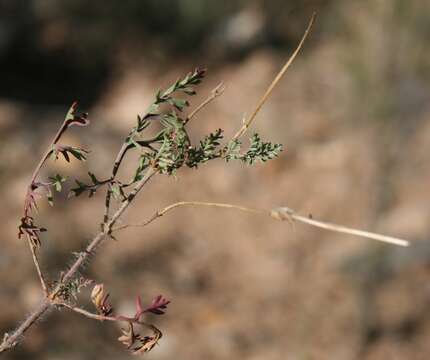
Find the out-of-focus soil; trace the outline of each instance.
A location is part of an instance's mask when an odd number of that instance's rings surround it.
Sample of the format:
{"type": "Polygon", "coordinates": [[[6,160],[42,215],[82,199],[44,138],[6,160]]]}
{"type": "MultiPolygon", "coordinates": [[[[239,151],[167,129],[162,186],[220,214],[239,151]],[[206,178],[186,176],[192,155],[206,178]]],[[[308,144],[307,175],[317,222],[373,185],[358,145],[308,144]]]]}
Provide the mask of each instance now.
{"type": "MultiPolygon", "coordinates": [[[[174,211],[143,229],[128,229],[106,244],[84,271],[84,275],[104,283],[116,308],[131,314],[136,291],[147,301],[159,293],[172,300],[166,315],[151,319],[164,331],[164,338],[148,357],[155,359],[364,359],[427,359],[430,352],[430,242],[430,207],[428,187],[430,180],[430,107],[428,73],[423,72],[430,61],[408,51],[411,41],[425,49],[408,29],[388,27],[370,35],[373,15],[360,8],[344,16],[355,43],[339,34],[320,39],[299,57],[259,115],[253,128],[265,138],[285,144],[285,150],[278,159],[252,167],[214,161],[196,170],[181,170],[175,178],[157,178],[147,186],[123,222],[138,222],[162,207],[180,200],[228,202],[266,209],[284,205],[321,219],[410,239],[410,248],[400,248],[321,230],[227,210],[182,208],[174,211]]],[[[0,162],[2,238],[0,256],[0,330],[12,329],[39,300],[38,284],[26,244],[16,236],[26,184],[37,161],[62,118],[65,109],[33,108],[23,103],[0,102],[0,162]]],[[[92,149],[87,164],[57,162],[51,170],[83,178],[88,167],[101,178],[109,175],[109,167],[137,113],[143,112],[157,88],[164,87],[191,68],[186,62],[166,70],[144,60],[118,73],[97,105],[90,110],[91,128],[73,130],[67,140],[92,149]]],[[[244,115],[249,113],[288,55],[261,49],[238,63],[228,63],[211,71],[192,105],[198,104],[221,79],[226,85],[225,93],[193,119],[193,139],[221,127],[230,135],[236,131],[244,115]]],[[[30,331],[19,348],[4,357],[11,359],[124,359],[128,357],[117,340],[119,329],[116,325],[96,323],[65,311],[51,314],[30,331]]],[[[97,230],[103,214],[101,193],[93,198],[66,199],[60,196],[54,209],[41,201],[40,220],[50,231],[43,235],[42,265],[52,278],[71,261],[71,252],[80,250],[97,230]]]]}

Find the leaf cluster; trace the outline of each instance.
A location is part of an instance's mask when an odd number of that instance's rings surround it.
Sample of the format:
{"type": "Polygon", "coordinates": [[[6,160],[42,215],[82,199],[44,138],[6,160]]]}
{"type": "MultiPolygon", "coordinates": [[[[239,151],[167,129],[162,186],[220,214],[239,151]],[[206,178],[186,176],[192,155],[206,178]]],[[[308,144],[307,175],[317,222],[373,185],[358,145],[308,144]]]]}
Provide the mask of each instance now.
{"type": "Polygon", "coordinates": [[[161,174],[175,175],[178,169],[184,166],[191,168],[196,168],[200,165],[212,160],[220,158],[226,161],[239,160],[251,166],[258,161],[264,162],[274,158],[282,151],[282,145],[262,141],[259,135],[255,134],[251,137],[249,148],[242,151],[243,145],[239,139],[232,139],[223,144],[224,132],[221,128],[207,135],[194,146],[191,141],[188,130],[186,118],[180,116],[184,109],[190,105],[188,101],[176,96],[180,94],[189,96],[196,95],[195,86],[201,82],[207,72],[198,68],[194,72],[190,73],[182,79],[178,80],[164,92],[158,91],[153,102],[150,106],[146,115],[138,118],[137,126],[133,130],[127,140],[129,146],[139,148],[141,152],[139,162],[132,182],[139,181],[142,177],[143,172],[151,165],[157,168],[161,174]],[[162,128],[153,139],[142,139],[142,132],[155,122],[162,128]],[[167,105],[167,110],[162,111],[160,106],[163,104],[167,105]]]}

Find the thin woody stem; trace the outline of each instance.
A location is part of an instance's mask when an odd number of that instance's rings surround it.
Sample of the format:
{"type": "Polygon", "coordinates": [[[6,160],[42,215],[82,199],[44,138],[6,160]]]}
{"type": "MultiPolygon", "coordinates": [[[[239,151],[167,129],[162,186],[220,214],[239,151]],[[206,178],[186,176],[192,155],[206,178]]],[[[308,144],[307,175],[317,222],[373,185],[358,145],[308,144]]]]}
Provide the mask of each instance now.
{"type": "MultiPolygon", "coordinates": [[[[116,159],[115,159],[111,177],[109,181],[113,181],[115,178],[119,169],[121,163],[128,149],[128,145],[124,142],[120,150],[117,155],[116,159]]],[[[105,200],[105,210],[103,220],[103,226],[108,223],[109,218],[110,204],[112,193],[111,189],[108,187],[105,200]]]]}
{"type": "Polygon", "coordinates": [[[20,342],[24,333],[51,307],[57,302],[57,297],[64,285],[68,283],[75,275],[88,258],[95,250],[98,247],[105,237],[109,235],[112,227],[129,206],[138,193],[144,186],[157,172],[155,168],[149,168],[144,177],[137,184],[120,207],[108,222],[102,231],[98,233],[71,266],[69,270],[61,277],[57,285],[43,302],[26,319],[11,335],[7,334],[0,345],[0,353],[1,353],[14,347],[20,342]]]}
{"type": "Polygon", "coordinates": [[[85,250],[72,265],[63,277],[61,282],[56,288],[50,296],[53,300],[61,289],[61,286],[68,282],[71,279],[86,260],[93,252],[106,236],[108,236],[112,231],[112,227],[129,206],[137,194],[152,177],[156,174],[156,170],[153,168],[149,168],[145,174],[145,176],[139,181],[135,187],[130,193],[119,209],[115,212],[111,219],[105,224],[104,228],[90,243],[85,250]]]}
{"type": "Polygon", "coordinates": [[[287,61],[275,78],[270,85],[262,97],[257,104],[257,106],[249,117],[250,118],[245,119],[242,126],[236,133],[231,140],[236,140],[244,135],[244,134],[250,126],[265,103],[269,97],[275,87],[279,82],[293,62],[300,51],[315,21],[316,13],[313,14],[305,32],[299,44],[292,55],[287,61]]]}
{"type": "Polygon", "coordinates": [[[201,110],[211,102],[218,97],[224,92],[225,88],[224,84],[222,82],[214,88],[211,92],[210,96],[207,98],[190,113],[187,117],[184,122],[184,124],[186,124],[201,110]]]}
{"type": "Polygon", "coordinates": [[[133,318],[125,316],[107,316],[94,313],[91,312],[81,308],[74,306],[64,302],[59,302],[61,303],[56,303],[56,305],[63,306],[68,309],[80,314],[86,317],[94,320],[103,321],[122,322],[126,322],[133,323],[146,326],[150,326],[150,325],[134,317],[133,318]]]}
{"type": "Polygon", "coordinates": [[[173,209],[184,206],[201,206],[233,209],[249,213],[264,215],[267,215],[277,220],[287,220],[291,222],[293,220],[309,225],[331,231],[375,240],[399,246],[409,246],[409,242],[406,240],[384,235],[343,226],[306,217],[298,214],[292,209],[285,207],[277,208],[270,211],[223,203],[202,202],[194,201],[182,201],[170,205],[158,211],[143,223],[139,224],[132,224],[120,226],[112,230],[112,232],[122,230],[131,227],[144,227],[173,209]]]}
{"type": "Polygon", "coordinates": [[[52,151],[53,146],[57,144],[63,134],[67,128],[67,122],[65,119],[63,123],[61,126],[54,137],[45,153],[36,167],[33,173],[30,181],[29,190],[31,190],[31,187],[39,174],[42,167],[50,155],[52,151]]]}
{"type": "Polygon", "coordinates": [[[49,294],[49,291],[42,271],[40,267],[40,264],[38,259],[35,245],[32,242],[29,236],[27,235],[28,244],[31,251],[33,261],[42,287],[43,292],[46,298],[49,294]]]}
{"type": "MultiPolygon", "coordinates": [[[[73,306],[64,302],[63,302],[56,304],[62,306],[63,306],[73,311],[92,319],[102,321],[119,321],[119,319],[115,317],[107,316],[102,315],[93,313],[81,308],[73,306]]],[[[130,318],[130,320],[134,320],[132,319],[130,318]]]]}
{"type": "Polygon", "coordinates": [[[154,213],[152,216],[142,223],[138,224],[128,224],[117,227],[111,230],[114,232],[119,231],[131,227],[143,227],[148,225],[155,220],[160,217],[164,215],[168,212],[178,207],[187,206],[198,206],[213,207],[234,209],[246,212],[257,214],[262,214],[267,213],[263,210],[259,210],[231,204],[217,203],[208,202],[190,201],[182,201],[170,205],[154,213]]]}
{"type": "MultiPolygon", "coordinates": [[[[45,153],[36,167],[31,177],[31,179],[27,189],[27,196],[32,190],[33,185],[41,170],[43,166],[53,150],[52,150],[54,145],[57,144],[63,134],[67,128],[67,122],[65,119],[64,121],[54,137],[45,153]]],[[[33,262],[35,266],[42,288],[45,297],[47,297],[49,293],[45,278],[41,269],[37,255],[35,247],[28,235],[27,237],[29,246],[32,256],[33,262]]],[[[27,216],[29,211],[25,204],[24,207],[24,215],[27,216]]]]}
{"type": "Polygon", "coordinates": [[[32,326],[36,323],[41,316],[53,305],[48,298],[45,298],[35,311],[32,312],[24,321],[13,333],[14,334],[10,335],[6,332],[0,345],[0,354],[15,347],[21,339],[23,334],[32,326]]]}

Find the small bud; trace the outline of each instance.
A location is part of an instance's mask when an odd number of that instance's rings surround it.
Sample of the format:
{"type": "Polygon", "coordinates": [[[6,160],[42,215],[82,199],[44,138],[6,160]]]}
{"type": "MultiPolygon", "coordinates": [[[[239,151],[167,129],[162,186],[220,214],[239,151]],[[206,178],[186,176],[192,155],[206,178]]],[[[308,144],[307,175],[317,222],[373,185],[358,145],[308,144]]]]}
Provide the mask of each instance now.
{"type": "Polygon", "coordinates": [[[111,305],[108,301],[109,293],[106,293],[104,289],[104,285],[102,284],[96,284],[93,289],[91,293],[91,299],[97,310],[99,314],[106,316],[110,315],[112,313],[113,309],[111,305]]]}

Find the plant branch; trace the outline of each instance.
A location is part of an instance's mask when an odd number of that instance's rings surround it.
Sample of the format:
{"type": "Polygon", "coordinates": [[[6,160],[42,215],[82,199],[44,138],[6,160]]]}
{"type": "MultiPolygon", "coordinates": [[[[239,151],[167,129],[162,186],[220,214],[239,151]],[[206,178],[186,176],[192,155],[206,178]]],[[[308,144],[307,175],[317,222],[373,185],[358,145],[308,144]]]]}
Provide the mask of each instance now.
{"type": "MultiPolygon", "coordinates": [[[[116,176],[122,161],[128,149],[128,146],[126,142],[124,142],[119,152],[118,153],[114,163],[110,180],[112,182],[115,178],[116,176]]],[[[109,219],[110,203],[112,195],[112,190],[108,187],[106,194],[105,203],[105,209],[103,221],[103,228],[107,223],[109,219]]]]}
{"type": "Polygon", "coordinates": [[[30,189],[39,174],[41,169],[53,150],[52,150],[54,145],[57,144],[63,134],[67,128],[67,122],[65,119],[63,123],[57,132],[54,138],[51,142],[48,148],[38,164],[35,169],[33,173],[30,182],[29,187],[30,189]]]}
{"type": "Polygon", "coordinates": [[[80,289],[90,281],[79,276],[79,271],[106,239],[114,238],[111,233],[131,227],[144,227],[173,210],[182,207],[211,207],[237,210],[257,215],[265,215],[277,220],[286,220],[294,224],[295,221],[335,232],[358,236],[401,246],[409,246],[408,241],[313,219],[311,215],[307,217],[298,214],[292,209],[285,207],[276,208],[269,211],[231,204],[194,201],[183,201],[174,203],[156,212],[142,224],[117,226],[117,222],[134,200],[137,195],[155,174],[173,175],[182,167],[196,168],[201,164],[213,159],[222,158],[227,162],[231,160],[239,160],[250,165],[258,161],[264,162],[276,157],[281,150],[282,145],[262,141],[259,135],[255,134],[251,139],[249,149],[244,152],[239,140],[251,125],[274,89],[291,65],[303,46],[315,20],[314,13],[298,46],[267,89],[249,118],[244,119],[241,127],[226,146],[220,147],[223,136],[223,130],[219,129],[203,138],[198,145],[192,146],[185,124],[191,120],[200,111],[224,91],[224,87],[222,83],[212,90],[211,94],[183,120],[178,114],[190,105],[187,100],[176,97],[176,93],[183,93],[191,96],[196,94],[194,87],[201,82],[207,72],[202,69],[197,69],[178,80],[165,91],[158,91],[145,116],[137,118],[137,125],[129,133],[116,156],[109,179],[100,182],[93,173],[89,172],[93,185],[87,185],[75,180],[79,187],[71,190],[77,195],[88,189],[91,197],[99,185],[108,184],[104,206],[104,212],[100,231],[92,238],[83,251],[78,252],[71,265],[66,271],[62,272],[56,282],[48,288],[39,264],[37,251],[41,243],[39,234],[47,230],[34,223],[31,211],[37,207],[36,199],[40,194],[41,190],[46,192],[48,201],[52,202],[52,188],[61,191],[61,184],[66,179],[58,174],[48,182],[37,181],[40,171],[52,152],[57,158],[60,153],[69,162],[69,154],[80,160],[85,160],[86,150],[58,144],[59,139],[70,125],[84,126],[88,125],[87,114],[80,116],[75,115],[76,103],[72,105],[62,125],[34,171],[27,191],[24,209],[24,216],[19,227],[19,237],[26,233],[33,259],[45,296],[37,308],[25,318],[23,323],[9,335],[5,334],[0,345],[0,353],[12,348],[21,341],[25,332],[51,308],[64,307],[89,318],[101,321],[121,321],[128,322],[128,328],[122,330],[122,336],[117,339],[135,354],[142,354],[151,350],[163,334],[155,327],[140,320],[143,313],[163,314],[169,301],[160,295],[156,297],[148,307],[144,308],[139,295],[136,301],[136,313],[133,318],[113,314],[113,309],[108,300],[109,294],[104,292],[102,283],[94,287],[91,298],[97,309],[96,314],[69,303],[72,298],[76,299],[80,289]],[[129,183],[125,184],[115,179],[128,150],[133,149],[142,149],[134,177],[129,183]],[[163,128],[153,139],[142,139],[141,134],[151,123],[157,120],[163,128]],[[133,324],[145,325],[153,331],[152,336],[142,336],[134,331],[133,324]],[[111,207],[112,197],[118,201],[114,211],[111,207]],[[170,111],[164,112],[165,104],[170,111]]]}
{"type": "MultiPolygon", "coordinates": [[[[57,303],[57,305],[66,307],[68,309],[92,319],[102,321],[117,321],[120,320],[116,317],[110,316],[106,316],[98,314],[93,313],[81,308],[68,304],[64,302],[59,302],[61,303],[57,303]]],[[[130,318],[130,320],[134,320],[132,319],[130,318]]]]}
{"type": "Polygon", "coordinates": [[[244,135],[244,134],[250,126],[276,86],[282,78],[295,59],[302,47],[312,27],[316,17],[316,13],[313,13],[311,19],[299,44],[292,55],[287,61],[275,78],[269,86],[267,90],[257,104],[257,106],[249,117],[250,118],[245,119],[242,126],[233,137],[232,140],[236,140],[244,135]]]}
{"type": "Polygon", "coordinates": [[[45,153],[42,157],[32,174],[30,182],[27,188],[24,204],[24,215],[21,219],[21,223],[19,227],[19,239],[25,232],[28,242],[33,260],[45,297],[49,296],[49,291],[42,271],[39,262],[37,255],[37,249],[40,245],[39,233],[47,230],[33,224],[33,218],[29,215],[33,208],[37,208],[35,190],[41,187],[49,188],[50,184],[35,182],[42,168],[46,161],[54,150],[55,147],[62,136],[69,126],[74,125],[86,126],[88,122],[86,113],[81,116],[76,116],[75,111],[77,107],[77,103],[75,101],[70,108],[62,124],[54,137],[45,153]]]}
{"type": "Polygon", "coordinates": [[[61,302],[56,304],[57,305],[66,307],[66,308],[82,315],[86,317],[94,320],[103,321],[108,321],[117,322],[121,321],[126,322],[133,323],[141,325],[145,325],[147,326],[149,325],[135,317],[119,316],[107,316],[94,313],[78,307],[69,304],[64,302],[61,302]]]}
{"type": "Polygon", "coordinates": [[[35,245],[32,242],[29,236],[27,234],[27,239],[32,256],[33,262],[35,266],[41,285],[43,292],[46,298],[49,294],[49,291],[47,285],[46,286],[46,281],[42,271],[40,267],[40,264],[38,259],[35,245]]]}
{"type": "Polygon", "coordinates": [[[71,266],[69,270],[60,278],[57,285],[48,296],[34,312],[30,314],[18,328],[10,335],[6,334],[3,339],[3,341],[0,345],[0,353],[16,346],[22,338],[22,336],[51,306],[56,303],[59,294],[63,288],[75,275],[88,258],[93,253],[103,240],[107,236],[110,234],[112,227],[129,206],[138,193],[144,186],[157,172],[154,168],[150,167],[147,171],[144,176],[137,184],[120,207],[106,224],[103,230],[95,236],[83,252],[81,252],[79,256],[71,266]]]}
{"type": "MultiPolygon", "coordinates": [[[[54,137],[45,153],[36,167],[31,177],[30,183],[27,188],[26,200],[30,195],[33,190],[34,184],[44,164],[50,155],[53,150],[53,145],[57,144],[62,135],[69,125],[66,118],[54,137]]],[[[27,238],[32,257],[42,288],[43,292],[46,297],[48,296],[48,288],[46,284],[46,281],[40,266],[36,251],[36,248],[29,235],[27,233],[27,238]]],[[[30,210],[27,205],[27,201],[25,201],[24,206],[24,216],[27,217],[30,210]]]]}
{"type": "Polygon", "coordinates": [[[188,123],[196,114],[211,102],[215,99],[221,95],[222,95],[225,90],[225,86],[222,82],[216,86],[211,92],[210,96],[207,98],[190,113],[184,121],[184,125],[188,123]]]}
{"type": "Polygon", "coordinates": [[[182,201],[170,205],[158,211],[147,220],[140,224],[132,224],[124,225],[111,230],[112,232],[122,230],[131,227],[144,227],[173,209],[184,206],[198,207],[201,206],[233,209],[249,213],[264,215],[267,215],[277,220],[297,221],[309,225],[331,231],[375,240],[399,246],[409,246],[409,241],[393,237],[356,229],[343,226],[327,222],[317,220],[297,214],[295,211],[289,208],[285,207],[276,208],[269,211],[230,204],[206,202],[188,201],[182,201]]]}
{"type": "Polygon", "coordinates": [[[60,283],[58,284],[56,288],[50,296],[51,299],[54,300],[63,285],[69,281],[75,274],[87,259],[95,250],[105,237],[111,233],[112,227],[129,206],[135,197],[148,181],[156,174],[156,170],[152,167],[147,170],[144,177],[139,181],[135,187],[130,193],[119,209],[115,212],[111,219],[105,224],[104,228],[90,243],[84,251],[79,254],[81,254],[78,258],[72,265],[62,278],[60,283]]]}
{"type": "Polygon", "coordinates": [[[152,216],[142,223],[138,224],[126,224],[112,229],[112,233],[118,231],[131,227],[144,227],[148,225],[160,217],[164,215],[168,212],[176,208],[184,206],[198,206],[213,207],[234,209],[246,212],[257,214],[262,214],[266,213],[265,211],[256,209],[248,208],[247,207],[221,203],[204,202],[194,201],[182,201],[170,205],[154,213],[152,216]]]}

